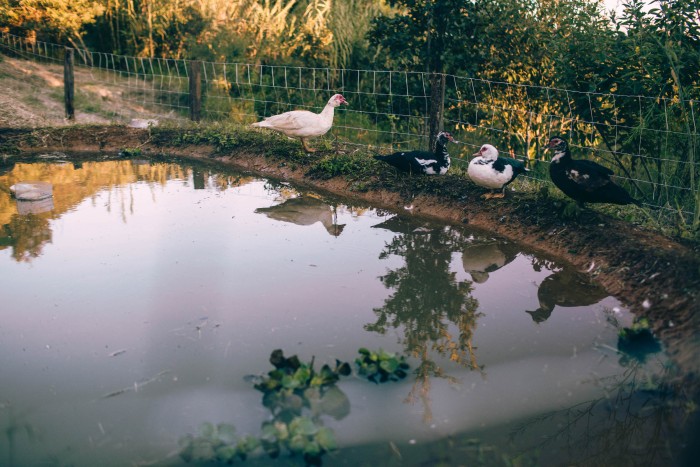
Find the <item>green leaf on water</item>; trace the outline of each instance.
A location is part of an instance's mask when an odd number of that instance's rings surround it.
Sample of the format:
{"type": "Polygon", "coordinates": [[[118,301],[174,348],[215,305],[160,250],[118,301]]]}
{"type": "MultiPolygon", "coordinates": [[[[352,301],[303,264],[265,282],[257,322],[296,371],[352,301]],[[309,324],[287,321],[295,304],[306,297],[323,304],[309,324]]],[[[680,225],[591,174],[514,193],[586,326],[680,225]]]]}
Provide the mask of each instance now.
{"type": "Polygon", "coordinates": [[[324,450],[329,451],[336,449],[337,447],[336,439],[332,430],[326,427],[321,427],[315,436],[315,440],[324,450]]]}
{"type": "Polygon", "coordinates": [[[301,434],[297,434],[290,439],[288,447],[289,447],[290,451],[297,453],[303,453],[307,443],[307,438],[301,434]]]}
{"type": "Polygon", "coordinates": [[[217,438],[223,442],[229,444],[233,444],[236,438],[235,433],[235,429],[234,425],[221,423],[222,424],[217,425],[216,429],[217,433],[217,438]]]}
{"type": "Polygon", "coordinates": [[[199,430],[201,437],[211,439],[213,439],[215,435],[216,431],[216,429],[213,424],[208,422],[203,422],[200,426],[199,430]]]}
{"type": "Polygon", "coordinates": [[[311,436],[317,433],[318,429],[317,425],[310,419],[306,417],[297,417],[290,423],[289,428],[290,432],[294,435],[298,435],[311,436]]]}
{"type": "Polygon", "coordinates": [[[235,446],[229,445],[222,445],[216,449],[216,459],[220,461],[229,463],[233,461],[238,452],[235,446]]]}

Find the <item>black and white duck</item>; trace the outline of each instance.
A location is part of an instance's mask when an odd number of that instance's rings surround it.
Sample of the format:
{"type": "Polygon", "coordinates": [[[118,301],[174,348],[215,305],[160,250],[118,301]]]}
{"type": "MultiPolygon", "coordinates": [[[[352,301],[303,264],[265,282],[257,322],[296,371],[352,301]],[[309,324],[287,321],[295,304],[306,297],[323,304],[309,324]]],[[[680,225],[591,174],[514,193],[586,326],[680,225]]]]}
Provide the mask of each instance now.
{"type": "Polygon", "coordinates": [[[577,202],[581,206],[585,203],[606,203],[622,205],[633,204],[641,206],[641,202],[635,199],[623,188],[613,182],[610,178],[615,172],[593,161],[573,159],[567,141],[557,135],[549,139],[548,148],[554,151],[549,170],[552,182],[565,194],[577,202]]]}
{"type": "Polygon", "coordinates": [[[437,135],[435,148],[434,152],[415,150],[416,151],[398,152],[387,155],[375,155],[374,158],[385,162],[401,171],[411,173],[420,173],[430,175],[444,175],[449,169],[451,164],[451,160],[447,150],[447,143],[455,141],[452,135],[447,132],[441,132],[437,135]]]}
{"type": "Polygon", "coordinates": [[[505,187],[515,180],[517,176],[529,170],[522,161],[511,158],[499,156],[498,150],[493,146],[489,144],[484,144],[474,156],[468,167],[468,175],[475,184],[493,191],[482,196],[487,199],[494,198],[503,198],[505,195],[505,187]]]}

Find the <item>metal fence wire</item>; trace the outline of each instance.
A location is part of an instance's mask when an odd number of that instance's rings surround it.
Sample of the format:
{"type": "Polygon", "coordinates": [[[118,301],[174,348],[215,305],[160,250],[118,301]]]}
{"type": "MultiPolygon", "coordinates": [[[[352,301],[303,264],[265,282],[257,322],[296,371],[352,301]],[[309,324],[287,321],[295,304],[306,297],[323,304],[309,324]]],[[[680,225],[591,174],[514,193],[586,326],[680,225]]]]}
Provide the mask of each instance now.
{"type": "MultiPolygon", "coordinates": [[[[514,84],[456,75],[444,75],[444,91],[439,104],[444,108],[441,125],[461,142],[452,156],[456,166],[465,168],[471,156],[483,143],[493,144],[505,155],[528,161],[531,170],[523,182],[548,182],[548,158],[542,147],[552,135],[561,135],[568,139],[575,158],[595,160],[615,171],[617,181],[646,204],[697,220],[700,203],[700,156],[698,145],[698,100],[680,100],[678,96],[654,97],[578,91],[547,87],[514,84]]],[[[334,93],[342,93],[351,105],[337,110],[331,135],[344,144],[384,152],[408,149],[427,149],[430,138],[431,75],[424,72],[319,68],[198,61],[201,66],[202,95],[201,106],[202,119],[208,121],[229,121],[246,124],[289,110],[302,109],[319,112],[334,93]]],[[[162,120],[186,120],[190,109],[189,80],[190,60],[135,57],[75,49],[76,67],[87,72],[91,82],[100,84],[105,90],[103,98],[111,101],[112,117],[116,122],[135,117],[162,120]]],[[[6,55],[59,67],[63,62],[66,47],[3,33],[0,37],[0,48],[6,55]]],[[[88,85],[76,78],[76,87],[88,85]]]]}

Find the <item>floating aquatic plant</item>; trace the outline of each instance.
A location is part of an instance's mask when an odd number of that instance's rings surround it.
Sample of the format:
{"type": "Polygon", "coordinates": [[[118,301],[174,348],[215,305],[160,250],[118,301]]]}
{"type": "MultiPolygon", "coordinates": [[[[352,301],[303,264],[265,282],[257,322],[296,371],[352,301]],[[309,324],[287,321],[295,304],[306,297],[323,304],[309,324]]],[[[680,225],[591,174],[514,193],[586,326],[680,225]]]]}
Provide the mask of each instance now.
{"type": "Polygon", "coordinates": [[[648,355],[661,351],[661,345],[652,332],[650,324],[647,318],[639,318],[634,321],[631,327],[619,329],[617,348],[626,355],[642,362],[645,360],[648,355]]]}
{"type": "Polygon", "coordinates": [[[405,361],[405,357],[400,355],[382,350],[375,352],[369,350],[365,348],[361,348],[357,351],[361,354],[355,361],[360,375],[375,383],[383,383],[389,381],[398,381],[406,377],[409,366],[405,361]]]}
{"type": "Polygon", "coordinates": [[[201,425],[196,436],[188,435],[180,440],[181,449],[180,456],[184,461],[197,463],[206,462],[216,462],[231,463],[237,458],[245,460],[249,454],[259,449],[261,445],[260,441],[256,438],[249,436],[238,438],[235,433],[235,426],[228,424],[222,424],[214,425],[208,422],[201,425]]]}
{"type": "Polygon", "coordinates": [[[187,436],[181,440],[180,457],[187,462],[217,462],[232,463],[236,459],[244,460],[250,456],[264,454],[277,459],[283,452],[302,456],[307,465],[321,465],[323,454],[337,448],[334,433],[322,424],[321,415],[330,415],[339,420],[349,413],[349,402],[346,395],[335,385],[339,378],[351,374],[350,364],[336,360],[335,368],[325,364],[317,371],[314,367],[314,359],[307,363],[301,362],[296,355],[286,358],[281,350],[274,350],[269,359],[275,369],[257,378],[254,387],[263,393],[263,404],[272,414],[272,419],[262,423],[260,438],[249,436],[238,438],[232,425],[214,425],[206,423],[201,426],[197,436],[187,436]]]}

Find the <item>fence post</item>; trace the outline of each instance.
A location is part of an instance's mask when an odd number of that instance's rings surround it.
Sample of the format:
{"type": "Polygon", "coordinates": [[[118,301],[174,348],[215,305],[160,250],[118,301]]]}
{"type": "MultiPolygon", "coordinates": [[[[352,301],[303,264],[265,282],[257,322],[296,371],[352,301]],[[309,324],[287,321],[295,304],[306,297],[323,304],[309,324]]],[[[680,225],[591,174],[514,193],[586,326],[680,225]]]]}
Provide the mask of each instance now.
{"type": "Polygon", "coordinates": [[[445,75],[441,73],[433,73],[430,80],[431,84],[430,110],[429,119],[429,150],[432,151],[436,141],[437,134],[443,130],[444,99],[445,91],[445,75]]]}
{"type": "Polygon", "coordinates": [[[190,118],[192,121],[199,122],[201,117],[202,91],[202,83],[201,79],[202,63],[201,61],[196,60],[190,62],[189,77],[189,96],[190,118]]]}
{"type": "Polygon", "coordinates": [[[75,120],[74,97],[74,50],[71,48],[65,47],[64,68],[64,89],[65,111],[66,118],[69,120],[75,120]]]}

